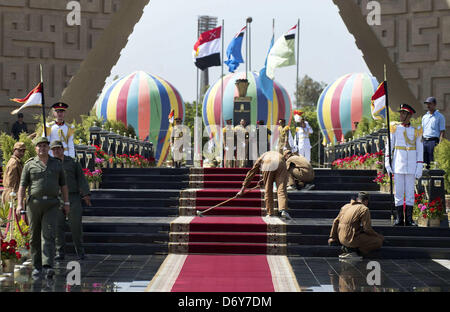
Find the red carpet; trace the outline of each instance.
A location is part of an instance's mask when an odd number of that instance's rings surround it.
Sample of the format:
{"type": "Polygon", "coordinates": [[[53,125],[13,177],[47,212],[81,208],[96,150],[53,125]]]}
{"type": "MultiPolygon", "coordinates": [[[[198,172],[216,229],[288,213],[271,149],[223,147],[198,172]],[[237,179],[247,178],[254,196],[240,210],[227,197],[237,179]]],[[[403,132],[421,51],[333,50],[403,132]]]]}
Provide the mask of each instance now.
{"type": "Polygon", "coordinates": [[[189,255],[186,260],[177,279],[172,288],[172,292],[274,292],[274,287],[272,281],[272,277],[266,256],[252,255],[189,255]]]}
{"type": "Polygon", "coordinates": [[[213,216],[209,217],[196,217],[191,221],[190,226],[190,232],[203,232],[207,231],[216,232],[267,232],[267,224],[263,221],[261,217],[241,217],[243,218],[235,217],[220,217],[213,216]]]}
{"type": "MultiPolygon", "coordinates": [[[[261,190],[257,189],[247,193],[243,197],[235,199],[206,213],[203,217],[194,216],[196,210],[203,211],[232,197],[239,191],[248,169],[244,168],[208,168],[195,170],[191,177],[191,181],[197,181],[204,189],[194,188],[182,191],[180,197],[180,211],[187,211],[184,215],[174,220],[171,224],[169,255],[148,287],[148,291],[197,292],[254,292],[297,291],[298,287],[287,258],[279,255],[286,255],[286,245],[285,224],[277,218],[261,218],[265,213],[261,190]]],[[[256,176],[250,187],[256,184],[260,177],[256,176]]]]}

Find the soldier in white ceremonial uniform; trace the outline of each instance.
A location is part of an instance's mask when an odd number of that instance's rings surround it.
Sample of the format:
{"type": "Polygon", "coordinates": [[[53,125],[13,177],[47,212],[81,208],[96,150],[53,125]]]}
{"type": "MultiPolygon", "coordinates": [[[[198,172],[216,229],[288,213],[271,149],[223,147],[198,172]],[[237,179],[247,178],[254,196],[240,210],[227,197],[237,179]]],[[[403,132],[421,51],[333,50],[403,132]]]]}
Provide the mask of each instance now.
{"type": "Polygon", "coordinates": [[[311,146],[309,137],[313,132],[312,128],[309,124],[304,118],[297,114],[293,115],[297,126],[294,141],[295,150],[294,148],[292,152],[296,152],[299,155],[305,157],[310,163],[311,159],[311,146]]]}
{"type": "MultiPolygon", "coordinates": [[[[63,145],[64,151],[64,155],[69,156],[75,159],[74,137],[75,129],[74,125],[65,122],[65,110],[69,107],[67,103],[58,102],[52,105],[53,111],[53,115],[55,120],[51,122],[46,124],[47,137],[50,142],[57,141],[61,141],[63,145]]],[[[52,150],[48,154],[53,157],[52,150]]],[[[41,135],[44,136],[44,134],[41,135]]]]}
{"type": "Polygon", "coordinates": [[[394,196],[397,215],[395,225],[400,226],[404,225],[408,226],[412,225],[416,225],[412,219],[413,208],[414,204],[415,180],[422,176],[423,164],[423,153],[422,130],[420,127],[416,128],[410,125],[410,120],[415,111],[412,107],[406,104],[402,104],[400,110],[400,122],[393,122],[390,127],[391,151],[386,147],[385,167],[387,171],[394,174],[395,195],[394,196]],[[392,166],[390,165],[389,158],[393,153],[392,166]],[[404,216],[403,211],[404,200],[406,208],[404,216]]]}

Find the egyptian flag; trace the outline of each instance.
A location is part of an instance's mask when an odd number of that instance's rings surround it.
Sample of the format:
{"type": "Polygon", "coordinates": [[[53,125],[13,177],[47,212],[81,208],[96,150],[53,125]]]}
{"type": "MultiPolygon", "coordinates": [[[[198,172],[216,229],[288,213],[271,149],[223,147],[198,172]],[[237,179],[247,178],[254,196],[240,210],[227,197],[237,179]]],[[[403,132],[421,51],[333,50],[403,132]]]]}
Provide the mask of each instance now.
{"type": "Polygon", "coordinates": [[[386,114],[386,84],[384,80],[379,86],[374,94],[371,99],[371,112],[373,119],[384,119],[386,114]]]}
{"type": "Polygon", "coordinates": [[[205,32],[201,34],[198,40],[194,46],[193,55],[195,64],[199,69],[204,70],[209,67],[221,65],[221,57],[220,53],[221,47],[221,32],[222,28],[221,26],[205,32]]]}
{"type": "Polygon", "coordinates": [[[234,73],[237,68],[238,68],[239,64],[244,62],[241,51],[242,47],[242,43],[244,35],[246,29],[245,25],[234,37],[227,48],[226,55],[228,59],[224,62],[228,67],[229,68],[229,72],[234,73]]]}
{"type": "Polygon", "coordinates": [[[32,90],[29,93],[24,99],[14,98],[9,100],[22,104],[23,104],[20,108],[16,109],[11,112],[12,115],[16,114],[25,108],[33,106],[42,106],[42,94],[43,90],[42,86],[42,82],[41,82],[32,90]]]}
{"type": "Polygon", "coordinates": [[[273,46],[268,55],[267,60],[266,73],[267,77],[273,80],[274,78],[274,70],[275,68],[288,66],[296,64],[295,57],[295,36],[297,29],[297,25],[295,25],[285,34],[278,39],[273,46]]]}

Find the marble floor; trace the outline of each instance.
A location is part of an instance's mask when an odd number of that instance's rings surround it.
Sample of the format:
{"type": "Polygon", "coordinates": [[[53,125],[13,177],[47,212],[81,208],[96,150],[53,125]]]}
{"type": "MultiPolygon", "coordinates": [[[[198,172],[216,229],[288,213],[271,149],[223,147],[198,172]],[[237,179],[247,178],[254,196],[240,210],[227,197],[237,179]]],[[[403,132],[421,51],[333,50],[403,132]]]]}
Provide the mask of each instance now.
{"type": "MultiPolygon", "coordinates": [[[[379,275],[374,275],[374,266],[368,266],[370,260],[354,261],[341,261],[337,258],[322,258],[288,257],[301,291],[312,292],[450,292],[450,260],[414,259],[399,260],[379,259],[375,265],[379,267],[379,275]]],[[[39,279],[34,281],[31,277],[31,265],[24,265],[16,268],[15,273],[0,274],[0,292],[143,292],[166,257],[165,255],[150,255],[146,256],[126,255],[88,255],[88,259],[79,262],[81,275],[80,285],[69,286],[67,282],[74,267],[67,268],[68,264],[76,259],[70,256],[55,265],[56,274],[53,280],[39,279]]]]}

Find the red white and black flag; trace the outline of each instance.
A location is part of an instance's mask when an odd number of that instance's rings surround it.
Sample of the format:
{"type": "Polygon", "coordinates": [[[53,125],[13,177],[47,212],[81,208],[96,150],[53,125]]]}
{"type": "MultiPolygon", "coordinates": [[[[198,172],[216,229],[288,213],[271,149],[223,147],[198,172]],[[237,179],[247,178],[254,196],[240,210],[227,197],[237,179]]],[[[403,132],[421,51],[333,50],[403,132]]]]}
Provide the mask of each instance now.
{"type": "Polygon", "coordinates": [[[43,100],[43,83],[41,82],[32,90],[31,90],[25,98],[16,98],[10,99],[10,100],[20,104],[22,104],[23,105],[19,108],[12,111],[11,114],[16,114],[25,108],[35,106],[42,106],[43,100]]]}
{"type": "Polygon", "coordinates": [[[203,70],[209,67],[221,65],[221,57],[220,53],[221,47],[221,34],[222,28],[221,26],[205,32],[201,34],[198,40],[194,46],[193,55],[195,64],[199,69],[203,70]]]}

